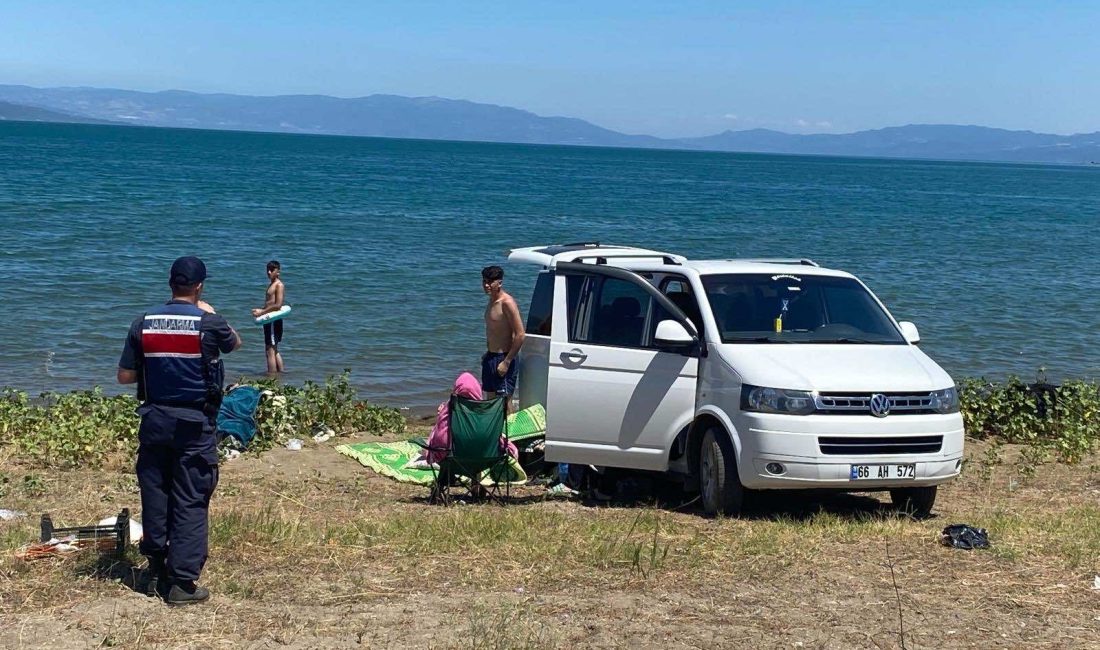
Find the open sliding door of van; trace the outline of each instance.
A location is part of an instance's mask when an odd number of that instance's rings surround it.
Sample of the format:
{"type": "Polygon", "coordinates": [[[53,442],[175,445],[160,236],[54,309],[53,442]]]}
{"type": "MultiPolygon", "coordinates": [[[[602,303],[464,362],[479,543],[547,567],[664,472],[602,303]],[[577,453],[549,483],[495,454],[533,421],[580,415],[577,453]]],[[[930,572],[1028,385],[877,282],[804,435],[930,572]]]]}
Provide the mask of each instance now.
{"type": "Polygon", "coordinates": [[[693,421],[700,345],[664,349],[654,341],[657,322],[674,319],[695,335],[695,329],[684,313],[641,276],[618,267],[576,263],[558,263],[555,275],[552,331],[549,343],[546,402],[547,414],[546,460],[659,471],[667,470],[669,449],[675,436],[693,421]]]}
{"type": "Polygon", "coordinates": [[[546,405],[547,399],[548,363],[550,351],[555,280],[554,274],[548,270],[543,270],[538,275],[528,314],[526,325],[526,338],[519,354],[519,364],[520,379],[518,389],[520,408],[527,408],[534,405],[546,405]]]}

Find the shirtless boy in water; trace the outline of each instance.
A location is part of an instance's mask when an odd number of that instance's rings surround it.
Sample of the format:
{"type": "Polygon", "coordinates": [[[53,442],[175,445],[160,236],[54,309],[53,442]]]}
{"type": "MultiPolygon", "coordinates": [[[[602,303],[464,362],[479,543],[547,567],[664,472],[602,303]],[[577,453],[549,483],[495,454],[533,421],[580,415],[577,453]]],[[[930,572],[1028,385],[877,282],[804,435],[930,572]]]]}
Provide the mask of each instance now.
{"type": "Polygon", "coordinates": [[[482,359],[482,387],[487,397],[493,394],[507,397],[507,408],[511,409],[511,396],[515,392],[518,367],[516,359],[525,338],[525,331],[517,304],[513,297],[502,289],[504,273],[500,266],[489,266],[482,270],[482,288],[489,298],[484,315],[486,328],[487,351],[482,359]]]}
{"type": "MultiPolygon", "coordinates": [[[[252,315],[256,317],[281,309],[284,303],[284,285],[280,278],[281,266],[277,260],[267,262],[267,276],[269,280],[269,285],[266,290],[264,307],[252,310],[252,315]]],[[[264,324],[264,339],[268,375],[284,372],[284,365],[278,346],[281,341],[283,332],[283,320],[279,320],[264,324]]]]}

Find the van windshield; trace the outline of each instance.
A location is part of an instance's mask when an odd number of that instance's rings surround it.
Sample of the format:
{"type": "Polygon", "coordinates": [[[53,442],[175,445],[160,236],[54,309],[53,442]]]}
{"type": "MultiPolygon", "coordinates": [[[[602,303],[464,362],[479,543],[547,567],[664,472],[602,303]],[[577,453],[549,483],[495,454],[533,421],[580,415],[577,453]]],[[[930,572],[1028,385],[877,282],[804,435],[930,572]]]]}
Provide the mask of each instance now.
{"type": "Polygon", "coordinates": [[[904,344],[905,340],[886,313],[868,291],[855,279],[792,273],[772,275],[758,274],[715,275],[703,276],[702,281],[716,321],[723,343],[893,344],[904,344]]]}

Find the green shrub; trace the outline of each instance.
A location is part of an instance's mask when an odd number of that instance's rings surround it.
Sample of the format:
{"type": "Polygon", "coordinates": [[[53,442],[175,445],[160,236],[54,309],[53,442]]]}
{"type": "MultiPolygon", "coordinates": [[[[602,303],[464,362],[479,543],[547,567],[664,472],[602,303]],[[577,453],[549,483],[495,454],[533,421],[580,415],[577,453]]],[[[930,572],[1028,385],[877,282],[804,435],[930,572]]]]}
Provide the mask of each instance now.
{"type": "MultiPolygon", "coordinates": [[[[136,451],[139,419],[135,414],[138,401],[131,395],[107,396],[98,388],[67,393],[44,393],[34,401],[24,392],[7,389],[0,393],[0,448],[8,449],[19,462],[42,467],[103,467],[111,457],[131,461],[136,451]]],[[[364,432],[377,434],[404,431],[406,422],[397,409],[369,405],[357,398],[346,371],[342,375],[331,377],[322,384],[307,382],[301,387],[283,386],[269,379],[256,383],[273,391],[277,397],[262,400],[257,413],[258,433],[248,451],[263,451],[285,438],[311,436],[315,426],[324,425],[339,433],[364,432]]]]}
{"type": "Polygon", "coordinates": [[[0,399],[0,445],[11,446],[19,457],[39,465],[56,467],[101,466],[107,458],[120,453],[131,453],[135,445],[138,421],[133,411],[139,403],[131,396],[107,396],[97,389],[64,393],[44,393],[33,403],[24,392],[5,390],[0,399]]]}
{"type": "MultiPolygon", "coordinates": [[[[107,396],[99,389],[66,393],[45,393],[33,401],[26,393],[8,389],[0,393],[0,448],[10,449],[20,461],[44,467],[100,467],[111,457],[131,458],[135,450],[138,418],[133,414],[138,402],[131,395],[107,396]]],[[[968,435],[981,439],[1025,444],[1051,450],[1064,462],[1077,463],[1100,445],[1100,383],[1070,380],[1053,390],[1052,399],[1040,397],[1018,378],[1014,377],[996,384],[982,379],[965,379],[958,382],[962,413],[968,435]]],[[[358,432],[377,434],[404,432],[407,423],[397,409],[374,406],[357,398],[347,371],[322,383],[306,382],[301,387],[282,385],[272,378],[248,383],[275,392],[275,397],[262,400],[257,413],[258,433],[249,451],[263,451],[291,437],[307,438],[324,426],[339,434],[358,432]]]]}
{"type": "MultiPolygon", "coordinates": [[[[981,439],[990,439],[1052,449],[1064,462],[1077,463],[1100,444],[1100,383],[1084,381],[1068,381],[1057,387],[1050,387],[1049,391],[1036,391],[1016,376],[995,384],[983,379],[965,379],[958,382],[962,414],[968,435],[981,439]]],[[[1045,384],[1041,371],[1038,384],[1045,384]]]]}
{"type": "Polygon", "coordinates": [[[258,426],[257,436],[249,447],[263,450],[292,437],[305,438],[326,427],[338,434],[364,432],[376,434],[405,432],[406,420],[397,409],[370,405],[365,401],[358,399],[350,383],[350,370],[345,370],[342,374],[328,377],[322,385],[308,380],[300,387],[283,385],[272,379],[242,382],[272,391],[276,397],[262,400],[256,414],[258,426]]]}

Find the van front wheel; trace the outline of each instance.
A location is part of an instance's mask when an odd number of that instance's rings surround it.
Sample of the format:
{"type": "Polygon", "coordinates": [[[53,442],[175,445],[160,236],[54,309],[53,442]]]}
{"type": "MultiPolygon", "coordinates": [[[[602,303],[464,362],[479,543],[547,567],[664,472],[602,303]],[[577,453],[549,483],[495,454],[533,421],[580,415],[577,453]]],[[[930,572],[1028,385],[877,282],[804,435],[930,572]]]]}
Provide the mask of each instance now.
{"type": "Polygon", "coordinates": [[[703,509],[706,516],[714,516],[720,513],[730,516],[740,515],[744,496],[744,489],[739,480],[734,449],[728,437],[722,431],[712,428],[706,432],[702,441],[698,468],[703,509]]]}
{"type": "Polygon", "coordinates": [[[902,488],[890,490],[891,501],[898,510],[917,519],[925,519],[929,517],[936,499],[937,491],[937,486],[902,488]]]}

